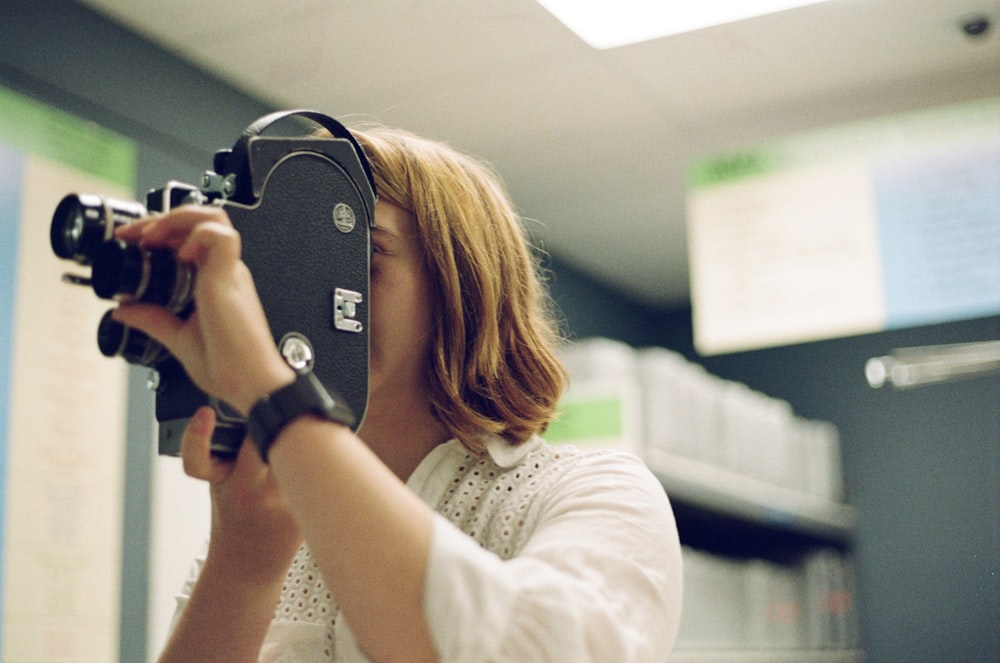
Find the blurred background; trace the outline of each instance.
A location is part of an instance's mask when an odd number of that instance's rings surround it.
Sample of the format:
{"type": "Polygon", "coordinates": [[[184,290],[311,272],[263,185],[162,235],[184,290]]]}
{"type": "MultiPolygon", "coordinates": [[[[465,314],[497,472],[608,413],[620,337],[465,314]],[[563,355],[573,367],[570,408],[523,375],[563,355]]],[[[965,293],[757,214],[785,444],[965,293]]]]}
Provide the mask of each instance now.
{"type": "MultiPolygon", "coordinates": [[[[785,557],[768,540],[796,554],[828,547],[849,556],[853,563],[859,637],[848,657],[793,659],[980,663],[1000,656],[1000,377],[988,376],[906,390],[872,389],[865,380],[865,362],[894,348],[1000,339],[1000,309],[870,327],[705,353],[696,340],[698,302],[692,300],[692,174],[696,167],[838,127],[858,127],[942,109],[973,108],[984,146],[998,144],[1000,81],[1000,4],[993,0],[835,0],[611,48],[594,48],[535,0],[269,1],[5,0],[0,5],[0,87],[113,132],[135,143],[134,196],[174,179],[195,183],[216,149],[229,146],[250,121],[275,108],[311,107],[346,121],[376,120],[444,140],[497,166],[545,257],[554,296],[572,340],[602,337],[632,348],[664,348],[717,377],[785,402],[798,416],[835,425],[848,520],[827,531],[801,530],[723,509],[720,521],[699,497],[677,500],[683,528],[702,549],[718,544],[704,533],[723,526],[753,542],[748,551],[716,550],[719,555],[785,557]]],[[[129,445],[125,451],[121,529],[120,660],[141,660],[157,646],[170,613],[169,592],[155,585],[160,564],[171,582],[192,551],[163,542],[182,510],[200,511],[200,501],[182,502],[147,447],[129,445]]],[[[148,438],[151,406],[143,372],[129,374],[128,437],[148,438]]],[[[751,651],[744,660],[787,660],[751,651]]],[[[986,227],[998,226],[995,205],[986,227]]]]}

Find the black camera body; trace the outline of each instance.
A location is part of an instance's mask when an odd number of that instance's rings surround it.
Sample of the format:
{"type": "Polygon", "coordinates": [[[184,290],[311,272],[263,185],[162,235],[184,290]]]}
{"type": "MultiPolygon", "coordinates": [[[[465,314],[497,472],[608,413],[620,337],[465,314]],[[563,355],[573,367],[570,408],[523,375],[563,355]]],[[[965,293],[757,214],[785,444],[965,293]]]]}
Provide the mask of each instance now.
{"type": "MultiPolygon", "coordinates": [[[[355,431],[363,419],[368,400],[370,230],[374,225],[375,190],[371,169],[359,144],[339,122],[314,111],[287,111],[263,117],[246,129],[232,149],[218,152],[200,187],[173,182],[148,194],[146,209],[136,203],[108,200],[86,194],[66,196],[55,212],[50,232],[55,255],[92,268],[90,278],[67,275],[66,281],[93,286],[96,295],[105,299],[151,301],[186,317],[197,305],[191,294],[196,273],[167,252],[149,251],[115,241],[111,235],[116,226],[187,203],[214,204],[225,210],[242,239],[243,260],[250,269],[277,346],[288,363],[299,372],[312,371],[331,392],[339,394],[355,414],[355,431]],[[291,117],[309,120],[332,134],[332,139],[312,133],[290,137],[263,136],[264,129],[291,117]]],[[[181,436],[194,410],[206,404],[215,407],[218,424],[211,444],[214,454],[235,456],[245,436],[245,421],[228,406],[206,395],[191,382],[180,363],[158,344],[140,332],[121,325],[106,315],[97,333],[101,353],[155,369],[155,403],[160,455],[179,455],[181,436]]]]}

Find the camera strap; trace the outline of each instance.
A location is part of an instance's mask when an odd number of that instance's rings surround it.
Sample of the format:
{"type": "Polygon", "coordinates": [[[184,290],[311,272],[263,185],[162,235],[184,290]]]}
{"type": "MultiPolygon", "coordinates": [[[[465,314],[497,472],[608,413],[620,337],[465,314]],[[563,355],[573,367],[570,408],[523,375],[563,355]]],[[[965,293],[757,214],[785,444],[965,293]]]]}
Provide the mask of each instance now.
{"type": "Polygon", "coordinates": [[[299,109],[279,111],[261,117],[247,127],[230,150],[223,150],[216,153],[214,166],[216,172],[223,176],[234,175],[236,179],[236,190],[231,198],[250,204],[254,199],[249,162],[249,146],[253,139],[263,134],[267,129],[284,120],[291,118],[301,118],[311,121],[330,132],[336,138],[346,140],[353,146],[372,190],[375,191],[375,180],[369,163],[361,146],[351,132],[340,122],[318,111],[299,109]]]}

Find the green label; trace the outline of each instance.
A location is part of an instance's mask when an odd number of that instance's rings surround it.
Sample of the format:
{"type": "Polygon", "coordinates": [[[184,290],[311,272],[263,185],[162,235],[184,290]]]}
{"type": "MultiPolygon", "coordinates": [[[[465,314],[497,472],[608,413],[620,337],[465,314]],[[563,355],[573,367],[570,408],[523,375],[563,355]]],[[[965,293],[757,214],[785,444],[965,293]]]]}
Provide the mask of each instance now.
{"type": "Polygon", "coordinates": [[[697,164],[691,169],[690,178],[690,185],[695,188],[705,187],[748,177],[755,177],[775,169],[774,160],[761,151],[726,154],[697,164]]]}
{"type": "Polygon", "coordinates": [[[551,442],[584,442],[597,439],[619,438],[623,433],[623,415],[621,398],[617,395],[604,395],[591,397],[570,398],[560,404],[558,418],[549,425],[544,437],[551,442]]]}
{"type": "Polygon", "coordinates": [[[995,139],[1000,116],[1000,97],[927,109],[805,131],[730,152],[721,153],[695,162],[689,170],[689,186],[694,189],[714,186],[777,171],[844,159],[870,159],[887,154],[891,156],[940,145],[949,147],[963,144],[978,145],[995,139]]]}

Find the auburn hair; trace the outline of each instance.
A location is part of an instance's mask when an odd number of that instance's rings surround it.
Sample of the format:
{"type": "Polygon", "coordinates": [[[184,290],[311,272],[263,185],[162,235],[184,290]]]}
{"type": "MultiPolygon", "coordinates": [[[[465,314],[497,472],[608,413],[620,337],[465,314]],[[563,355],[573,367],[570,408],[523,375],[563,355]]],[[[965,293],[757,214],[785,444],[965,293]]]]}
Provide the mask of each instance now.
{"type": "Polygon", "coordinates": [[[434,302],[434,335],[429,363],[432,412],[465,446],[478,453],[485,451],[480,438],[484,432],[498,435],[515,446],[544,431],[554,414],[568,377],[556,354],[561,340],[553,306],[543,280],[541,267],[523,225],[500,178],[489,165],[442,143],[378,125],[350,128],[371,162],[378,197],[396,205],[414,216],[434,302]]]}

